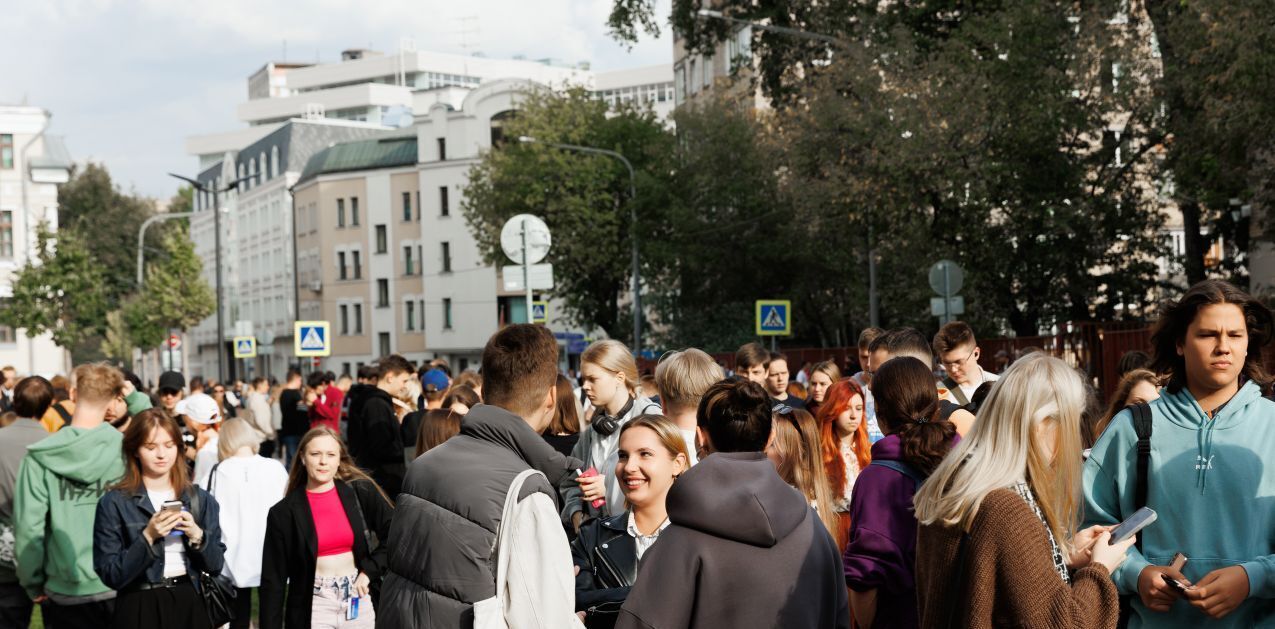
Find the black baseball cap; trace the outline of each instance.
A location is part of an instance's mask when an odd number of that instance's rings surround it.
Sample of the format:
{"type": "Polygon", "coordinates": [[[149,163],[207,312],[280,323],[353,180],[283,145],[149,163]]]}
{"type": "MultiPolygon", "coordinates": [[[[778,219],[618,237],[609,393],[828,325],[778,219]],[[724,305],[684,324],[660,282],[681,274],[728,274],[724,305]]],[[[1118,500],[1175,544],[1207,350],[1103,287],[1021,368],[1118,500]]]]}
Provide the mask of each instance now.
{"type": "Polygon", "coordinates": [[[186,384],[184,376],[180,372],[172,371],[167,371],[160,375],[158,382],[158,391],[162,392],[166,390],[175,391],[179,392],[184,389],[186,384]]]}

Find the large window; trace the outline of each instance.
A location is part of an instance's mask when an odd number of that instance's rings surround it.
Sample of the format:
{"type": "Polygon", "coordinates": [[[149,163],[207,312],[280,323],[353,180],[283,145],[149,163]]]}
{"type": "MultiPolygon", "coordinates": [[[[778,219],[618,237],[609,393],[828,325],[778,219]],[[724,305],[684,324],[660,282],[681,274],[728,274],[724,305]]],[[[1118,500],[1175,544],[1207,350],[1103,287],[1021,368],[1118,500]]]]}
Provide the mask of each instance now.
{"type": "Polygon", "coordinates": [[[391,334],[384,332],[378,334],[380,356],[388,356],[392,353],[391,348],[391,334]]]}
{"type": "Polygon", "coordinates": [[[412,200],[410,192],[403,192],[401,196],[402,198],[402,220],[405,222],[412,220],[412,200]]]}
{"type": "Polygon", "coordinates": [[[337,213],[337,227],[342,228],[346,225],[345,203],[344,199],[336,199],[337,213]]]}
{"type": "Polygon", "coordinates": [[[388,252],[388,246],[387,229],[386,225],[375,225],[376,247],[376,253],[380,254],[384,254],[388,252]]]}
{"type": "Polygon", "coordinates": [[[357,303],[353,305],[354,333],[356,335],[363,335],[363,325],[362,304],[357,303]]]}
{"type": "Polygon", "coordinates": [[[450,242],[441,242],[441,264],[442,262],[441,271],[444,272],[451,272],[452,268],[451,263],[451,257],[450,242]]]}
{"type": "Polygon", "coordinates": [[[378,303],[378,307],[383,308],[389,307],[389,284],[388,279],[377,279],[378,303]]]}
{"type": "Polygon", "coordinates": [[[415,308],[416,304],[414,301],[408,300],[405,304],[405,327],[407,331],[416,331],[416,318],[415,314],[416,312],[415,308]]]}
{"type": "Polygon", "coordinates": [[[449,216],[450,212],[449,203],[449,190],[447,186],[439,186],[440,216],[445,217],[449,216]]]}
{"type": "Polygon", "coordinates": [[[446,161],[446,138],[437,138],[436,143],[437,143],[438,161],[446,161]]]}
{"type": "Polygon", "coordinates": [[[9,210],[0,211],[0,259],[12,259],[14,255],[13,216],[13,211],[9,210]]]}
{"type": "Polygon", "coordinates": [[[361,256],[361,252],[357,250],[351,252],[353,261],[353,279],[361,279],[362,275],[361,256]]]}
{"type": "Polygon", "coordinates": [[[340,333],[347,336],[350,332],[349,319],[349,306],[345,304],[339,305],[340,323],[340,333]]]}
{"type": "Polygon", "coordinates": [[[404,274],[409,276],[417,274],[417,270],[415,264],[413,246],[403,246],[404,270],[404,274]]]}
{"type": "Polygon", "coordinates": [[[444,329],[452,329],[452,298],[442,298],[443,314],[443,325],[444,329]]]}
{"type": "Polygon", "coordinates": [[[339,272],[339,279],[344,280],[348,279],[346,252],[337,252],[339,272]]]}
{"type": "Polygon", "coordinates": [[[357,226],[360,224],[359,211],[359,199],[356,197],[350,197],[350,206],[351,226],[357,226]]]}
{"type": "Polygon", "coordinates": [[[14,169],[14,136],[11,134],[0,134],[0,169],[14,169]]]}

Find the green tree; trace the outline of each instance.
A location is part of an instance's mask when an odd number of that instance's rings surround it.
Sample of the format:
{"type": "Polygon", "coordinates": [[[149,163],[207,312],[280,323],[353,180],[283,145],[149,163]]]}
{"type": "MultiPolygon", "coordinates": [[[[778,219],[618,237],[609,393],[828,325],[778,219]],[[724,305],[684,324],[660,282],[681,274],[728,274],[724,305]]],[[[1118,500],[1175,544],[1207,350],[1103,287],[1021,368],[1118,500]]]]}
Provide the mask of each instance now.
{"type": "Polygon", "coordinates": [[[8,307],[0,312],[0,321],[15,328],[25,328],[30,335],[51,333],[53,340],[62,347],[75,347],[102,337],[106,329],[106,314],[112,310],[113,303],[106,287],[106,273],[92,255],[86,241],[74,231],[52,233],[44,223],[37,227],[35,257],[18,270],[13,280],[13,295],[8,302],[8,307]]]}
{"type": "MultiPolygon", "coordinates": [[[[615,338],[626,338],[632,321],[619,302],[626,289],[631,268],[629,202],[636,203],[640,244],[645,252],[649,235],[662,223],[670,174],[667,163],[673,137],[649,109],[623,104],[614,109],[578,87],[564,92],[530,91],[524,95],[516,117],[504,128],[506,137],[532,136],[543,142],[564,143],[614,150],[628,157],[636,172],[636,200],[629,201],[629,176],[623,164],[611,158],[556,149],[542,144],[506,143],[486,153],[469,174],[463,210],[469,227],[488,263],[506,266],[498,238],[504,221],[517,214],[528,213],[543,217],[553,233],[553,244],[546,261],[553,264],[556,284],[552,293],[563,300],[567,314],[579,325],[600,327],[615,338]]],[[[653,264],[644,252],[643,267],[653,264]]]]}
{"type": "Polygon", "coordinates": [[[186,331],[214,312],[216,306],[213,291],[202,276],[202,263],[196,254],[186,229],[169,229],[161,242],[163,253],[162,259],[147,266],[147,280],[138,297],[126,310],[132,337],[138,346],[148,348],[158,346],[172,329],[186,331]]]}

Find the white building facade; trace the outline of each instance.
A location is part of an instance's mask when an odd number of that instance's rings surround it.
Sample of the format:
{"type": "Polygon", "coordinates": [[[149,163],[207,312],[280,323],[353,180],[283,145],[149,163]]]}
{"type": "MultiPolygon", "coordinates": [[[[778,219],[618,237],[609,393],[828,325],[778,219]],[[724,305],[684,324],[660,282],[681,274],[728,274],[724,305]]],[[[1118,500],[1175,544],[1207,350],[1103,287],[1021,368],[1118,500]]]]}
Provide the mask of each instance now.
{"type": "MultiPolygon", "coordinates": [[[[45,134],[52,114],[37,107],[0,105],[0,310],[13,294],[12,282],[15,274],[35,253],[37,226],[42,222],[55,232],[58,225],[58,185],[68,180],[72,161],[61,138],[45,134]]],[[[49,334],[29,336],[26,330],[0,326],[0,366],[13,366],[19,374],[37,374],[47,376],[70,373],[70,352],[56,345],[49,334]]]]}

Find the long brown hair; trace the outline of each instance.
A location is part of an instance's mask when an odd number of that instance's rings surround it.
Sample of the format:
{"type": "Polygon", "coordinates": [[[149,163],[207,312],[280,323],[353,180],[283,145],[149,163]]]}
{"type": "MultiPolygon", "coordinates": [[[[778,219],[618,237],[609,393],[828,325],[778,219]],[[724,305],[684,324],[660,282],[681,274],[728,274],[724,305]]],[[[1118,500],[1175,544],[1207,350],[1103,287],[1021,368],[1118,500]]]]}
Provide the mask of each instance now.
{"type": "Polygon", "coordinates": [[[1086,448],[1092,447],[1103,433],[1115,416],[1127,406],[1127,401],[1133,389],[1142,382],[1148,382],[1155,386],[1159,387],[1159,379],[1153,371],[1138,368],[1131,370],[1123,376],[1110,400],[1105,413],[1092,423],[1085,423],[1081,425],[1083,443],[1086,448]]]}
{"type": "Polygon", "coordinates": [[[886,362],[877,370],[873,380],[873,388],[878,425],[888,434],[897,434],[900,438],[903,462],[927,477],[951,449],[956,431],[953,423],[939,418],[939,400],[931,369],[918,359],[906,356],[892,359],[886,362]]]}
{"type": "Polygon", "coordinates": [[[292,463],[287,486],[287,493],[305,490],[308,480],[308,471],[305,466],[304,459],[307,446],[314,439],[325,436],[330,437],[338,444],[339,462],[334,479],[348,484],[354,481],[365,481],[371,484],[386,501],[392,505],[393,501],[386,495],[383,489],[364,472],[355,465],[339,435],[330,428],[322,425],[311,429],[304,435],[298,445],[297,454],[292,463]]]}
{"type": "Polygon", "coordinates": [[[436,447],[459,433],[461,422],[461,415],[445,408],[427,410],[421,420],[417,435],[417,440],[415,446],[415,456],[418,457],[427,451],[436,447]]]}
{"type": "Polygon", "coordinates": [[[158,428],[172,439],[176,447],[176,458],[169,472],[170,483],[175,496],[181,497],[192,487],[183,455],[183,444],[181,430],[176,421],[161,409],[148,409],[134,416],[123,434],[122,449],[125,462],[125,471],[123,476],[114,488],[128,492],[137,493],[144,487],[143,478],[144,474],[138,453],[141,448],[146,445],[154,429],[158,428]]]}
{"type": "Polygon", "coordinates": [[[773,424],[774,444],[783,455],[782,463],[776,468],[780,477],[799,491],[815,505],[819,518],[840,548],[845,547],[839,517],[835,510],[835,501],[821,457],[819,424],[807,410],[782,406],[773,413],[773,424]]]}
{"type": "Polygon", "coordinates": [[[544,432],[549,435],[575,434],[580,432],[580,425],[578,409],[572,385],[566,377],[560,374],[557,378],[556,389],[556,405],[554,415],[549,426],[544,432]]]}

